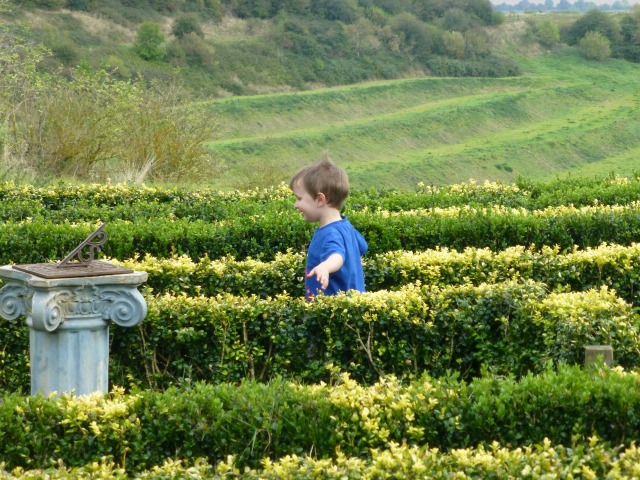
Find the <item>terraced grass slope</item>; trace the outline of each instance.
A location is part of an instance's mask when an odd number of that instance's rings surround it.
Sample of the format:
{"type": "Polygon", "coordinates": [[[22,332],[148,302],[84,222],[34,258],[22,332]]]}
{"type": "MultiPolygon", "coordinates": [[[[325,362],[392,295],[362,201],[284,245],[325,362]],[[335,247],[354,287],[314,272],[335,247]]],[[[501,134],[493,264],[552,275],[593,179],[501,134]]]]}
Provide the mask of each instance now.
{"type": "Polygon", "coordinates": [[[425,78],[378,82],[298,93],[229,98],[212,102],[209,107],[221,118],[221,136],[210,143],[210,148],[227,162],[229,170],[219,181],[220,187],[241,187],[275,183],[285,179],[300,166],[318,158],[323,150],[346,168],[355,187],[413,188],[419,182],[430,184],[451,184],[472,179],[511,182],[520,176],[535,180],[548,180],[569,175],[630,175],[636,172],[640,147],[640,65],[614,60],[598,63],[585,61],[571,50],[521,60],[526,75],[514,78],[425,78]]]}

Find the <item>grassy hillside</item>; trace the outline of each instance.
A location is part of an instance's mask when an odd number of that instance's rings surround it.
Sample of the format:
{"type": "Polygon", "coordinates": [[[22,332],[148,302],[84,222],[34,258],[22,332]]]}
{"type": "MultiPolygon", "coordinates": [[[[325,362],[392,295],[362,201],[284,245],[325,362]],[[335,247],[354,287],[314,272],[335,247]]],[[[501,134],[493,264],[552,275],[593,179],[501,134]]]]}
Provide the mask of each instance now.
{"type": "Polygon", "coordinates": [[[488,0],[451,0],[440,14],[453,10],[447,23],[426,12],[419,18],[420,4],[382,1],[383,9],[372,2],[321,0],[310,2],[270,0],[143,0],[136,2],[121,0],[26,0],[19,2],[0,0],[0,27],[23,23],[29,27],[28,38],[46,46],[52,53],[40,67],[50,71],[60,68],[67,71],[82,63],[98,68],[108,64],[123,78],[135,78],[139,73],[147,79],[177,79],[198,99],[227,96],[303,90],[323,86],[335,86],[376,79],[393,79],[430,73],[436,75],[446,74],[450,69],[463,69],[465,75],[503,76],[518,73],[516,67],[509,59],[497,56],[486,48],[485,27],[501,23],[502,15],[492,10],[488,0]],[[464,33],[459,50],[452,54],[445,41],[450,30],[464,33]],[[158,27],[152,39],[141,40],[142,27],[158,27]]]}
{"type": "MultiPolygon", "coordinates": [[[[97,15],[67,10],[14,10],[2,19],[11,24],[22,20],[31,27],[32,41],[45,43],[53,52],[40,67],[46,70],[91,61],[115,67],[125,78],[140,73],[147,80],[181,77],[203,106],[219,120],[219,132],[207,145],[226,164],[226,172],[203,172],[198,181],[219,188],[242,188],[271,185],[288,179],[300,166],[318,158],[324,150],[348,170],[354,187],[414,188],[416,184],[452,184],[472,179],[511,182],[521,176],[537,181],[570,175],[603,176],[612,173],[627,175],[635,174],[640,142],[638,64],[617,60],[585,61],[573,48],[560,43],[547,52],[531,35],[531,24],[541,20],[530,16],[509,16],[504,23],[482,29],[493,56],[516,62],[521,75],[500,78],[428,76],[406,49],[389,56],[385,49],[373,50],[364,56],[347,47],[349,36],[337,35],[346,42],[338,51],[325,45],[327,58],[281,47],[277,27],[295,28],[293,17],[266,20],[226,16],[221,19],[201,22],[207,40],[215,53],[206,70],[190,64],[174,71],[171,60],[143,61],[132,50],[139,22],[148,17],[129,14],[118,22],[104,12],[97,15]],[[323,65],[324,82],[304,75],[306,81],[296,81],[305,63],[323,65]],[[373,62],[362,76],[338,76],[338,64],[348,71],[361,68],[346,52],[365,62],[373,62]],[[379,68],[395,70],[390,79],[356,83],[365,78],[385,78],[379,68]],[[347,82],[352,85],[317,88],[347,82]]],[[[336,28],[341,24],[311,17],[305,19],[315,38],[330,24],[336,28]]],[[[156,12],[147,19],[160,23],[171,47],[171,19],[156,12]]],[[[576,14],[559,14],[551,17],[563,30],[577,19],[576,14]]],[[[365,32],[374,26],[361,25],[365,32]]]]}
{"type": "Polygon", "coordinates": [[[425,78],[378,82],[292,94],[281,94],[225,99],[212,102],[209,107],[221,118],[222,132],[209,146],[228,164],[229,171],[215,183],[221,186],[245,186],[284,180],[298,167],[317,158],[324,149],[348,170],[354,186],[412,188],[419,182],[438,184],[456,183],[470,179],[510,182],[521,176],[536,180],[545,180],[568,175],[630,175],[635,173],[640,144],[640,65],[622,61],[587,62],[569,49],[556,53],[522,58],[521,64],[526,73],[519,77],[496,79],[474,78],[425,78]]]}

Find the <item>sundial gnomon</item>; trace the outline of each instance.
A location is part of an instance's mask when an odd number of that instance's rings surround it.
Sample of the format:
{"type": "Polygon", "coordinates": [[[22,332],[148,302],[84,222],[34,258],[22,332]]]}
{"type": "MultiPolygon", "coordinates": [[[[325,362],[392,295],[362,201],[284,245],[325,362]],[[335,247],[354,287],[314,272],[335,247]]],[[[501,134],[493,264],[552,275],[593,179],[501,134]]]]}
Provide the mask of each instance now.
{"type": "Polygon", "coordinates": [[[104,229],[106,223],[103,223],[61,261],[57,263],[45,263],[22,265],[14,265],[12,268],[44,278],[65,278],[98,276],[131,273],[134,270],[114,265],[108,262],[95,260],[95,255],[100,252],[107,240],[107,235],[104,229]]]}

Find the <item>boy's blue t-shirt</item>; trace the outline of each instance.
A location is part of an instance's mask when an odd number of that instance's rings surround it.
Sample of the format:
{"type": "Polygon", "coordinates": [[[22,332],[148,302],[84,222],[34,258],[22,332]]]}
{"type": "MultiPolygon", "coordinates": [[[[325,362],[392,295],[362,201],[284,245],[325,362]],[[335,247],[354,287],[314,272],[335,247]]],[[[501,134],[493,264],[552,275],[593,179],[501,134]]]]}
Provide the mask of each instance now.
{"type": "Polygon", "coordinates": [[[305,276],[306,298],[310,299],[321,291],[324,295],[334,295],[341,291],[355,290],[365,292],[364,276],[361,257],[368,250],[368,246],[364,238],[343,215],[341,220],[333,222],[316,229],[309,246],[307,254],[306,273],[335,253],[340,254],[344,260],[342,267],[337,271],[330,274],[329,283],[326,290],[322,290],[320,285],[315,276],[310,278],[305,276]]]}

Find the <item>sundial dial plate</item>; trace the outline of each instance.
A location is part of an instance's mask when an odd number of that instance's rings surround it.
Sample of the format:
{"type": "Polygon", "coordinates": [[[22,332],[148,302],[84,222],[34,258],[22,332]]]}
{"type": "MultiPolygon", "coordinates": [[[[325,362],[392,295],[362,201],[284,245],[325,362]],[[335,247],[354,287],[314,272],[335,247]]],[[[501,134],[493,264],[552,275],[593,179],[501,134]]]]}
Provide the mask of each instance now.
{"type": "Polygon", "coordinates": [[[88,264],[80,266],[72,263],[65,266],[60,267],[58,263],[46,263],[22,265],[15,265],[11,268],[21,271],[32,274],[45,279],[67,278],[82,277],[98,276],[133,273],[133,270],[123,267],[117,266],[107,262],[94,260],[88,264]]]}
{"type": "Polygon", "coordinates": [[[100,251],[108,238],[104,229],[104,222],[98,229],[91,234],[66,257],[60,263],[47,263],[20,265],[15,265],[11,268],[28,273],[47,279],[85,277],[134,273],[132,269],[117,266],[107,262],[94,260],[95,253],[100,251]]]}

